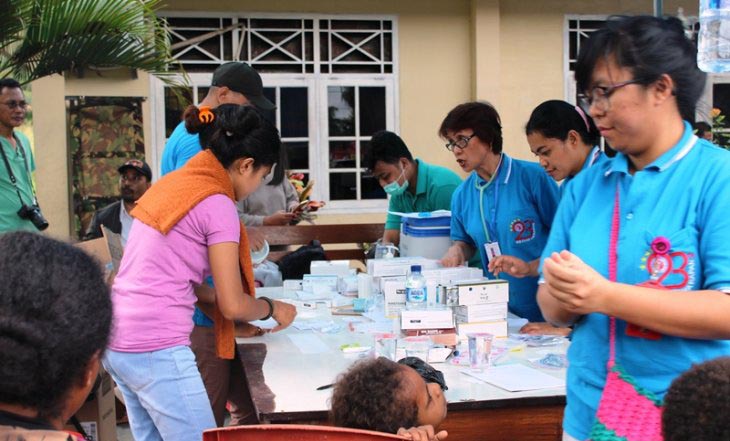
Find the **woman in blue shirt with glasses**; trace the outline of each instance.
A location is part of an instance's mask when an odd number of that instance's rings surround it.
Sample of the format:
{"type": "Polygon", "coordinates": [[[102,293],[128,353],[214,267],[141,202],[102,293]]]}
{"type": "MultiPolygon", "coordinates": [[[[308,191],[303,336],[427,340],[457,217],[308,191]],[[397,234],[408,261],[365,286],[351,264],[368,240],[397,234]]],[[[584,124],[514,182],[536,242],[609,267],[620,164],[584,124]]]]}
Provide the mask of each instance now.
{"type": "Polygon", "coordinates": [[[572,343],[568,353],[567,404],[564,419],[565,440],[585,440],[589,435],[605,385],[609,352],[609,317],[615,317],[615,359],[643,394],[653,394],[653,399],[661,401],[672,380],[695,363],[730,354],[730,281],[730,153],[696,137],[689,122],[694,118],[695,106],[704,89],[706,75],[696,67],[696,46],[686,38],[681,22],[675,18],[640,16],[611,18],[581,47],[576,70],[578,89],[584,92],[586,105],[602,135],[617,152],[616,157],[580,173],[565,191],[543,257],[542,271],[545,281],[537,294],[544,316],[552,323],[565,326],[574,324],[572,343]],[[615,281],[609,280],[609,268],[615,275],[615,281]]]}
{"type": "MultiPolygon", "coordinates": [[[[502,254],[514,256],[528,262],[538,260],[546,242],[559,197],[556,183],[535,163],[513,159],[502,152],[502,131],[500,118],[494,106],[484,102],[470,102],[458,106],[451,110],[443,121],[439,130],[440,136],[449,142],[445,145],[454,155],[460,167],[471,175],[456,189],[452,197],[451,237],[453,244],[441,261],[446,266],[457,266],[463,264],[476,252],[480,253],[486,277],[496,277],[486,271],[489,261],[502,254]]],[[[510,293],[509,308],[515,314],[532,322],[544,322],[536,301],[537,277],[516,278],[501,272],[498,277],[508,280],[510,293]]]]}

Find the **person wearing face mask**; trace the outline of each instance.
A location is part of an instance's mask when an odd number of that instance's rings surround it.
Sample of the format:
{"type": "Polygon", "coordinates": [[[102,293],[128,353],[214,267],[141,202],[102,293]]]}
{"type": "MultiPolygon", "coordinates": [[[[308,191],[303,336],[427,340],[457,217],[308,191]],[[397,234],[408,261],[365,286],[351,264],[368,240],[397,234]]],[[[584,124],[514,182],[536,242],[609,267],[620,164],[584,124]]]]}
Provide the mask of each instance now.
{"type": "MultiPolygon", "coordinates": [[[[389,212],[419,212],[441,210],[449,210],[451,206],[451,197],[456,188],[461,184],[461,180],[457,174],[447,168],[426,163],[420,159],[414,159],[403,140],[395,132],[381,131],[373,134],[370,145],[372,151],[366,161],[366,165],[386,193],[390,196],[389,212]]],[[[399,244],[401,217],[388,212],[386,220],[383,243],[399,244]]]]}

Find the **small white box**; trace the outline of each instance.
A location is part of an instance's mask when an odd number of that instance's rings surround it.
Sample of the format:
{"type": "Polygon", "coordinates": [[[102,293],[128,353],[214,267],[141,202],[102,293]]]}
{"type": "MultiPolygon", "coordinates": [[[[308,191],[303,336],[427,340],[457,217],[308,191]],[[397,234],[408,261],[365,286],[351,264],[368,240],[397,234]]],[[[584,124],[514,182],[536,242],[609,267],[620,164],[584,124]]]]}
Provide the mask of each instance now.
{"type": "Polygon", "coordinates": [[[500,302],[501,303],[492,303],[457,306],[453,308],[455,319],[457,323],[482,322],[498,320],[503,320],[507,318],[508,308],[508,304],[500,302]]]}
{"type": "Polygon", "coordinates": [[[389,318],[397,318],[400,312],[405,309],[406,302],[405,285],[405,281],[388,280],[383,284],[384,302],[384,315],[389,318]]]}
{"type": "Polygon", "coordinates": [[[456,327],[459,340],[464,341],[468,339],[467,334],[474,333],[487,333],[491,334],[496,338],[506,338],[508,334],[507,320],[499,320],[497,321],[466,323],[457,323],[456,327]]]}
{"type": "Polygon", "coordinates": [[[453,313],[449,307],[444,309],[401,310],[401,329],[405,330],[412,329],[438,329],[451,328],[454,326],[453,313]]]}
{"type": "Polygon", "coordinates": [[[485,280],[470,282],[461,282],[456,284],[458,295],[458,306],[492,303],[507,303],[509,300],[509,286],[507,280],[496,279],[494,280],[485,280]]]}
{"type": "Polygon", "coordinates": [[[367,261],[367,272],[374,277],[393,276],[403,276],[407,275],[412,265],[420,265],[422,270],[431,269],[439,267],[438,261],[434,259],[419,258],[414,257],[410,258],[371,259],[367,261]]]}
{"type": "Polygon", "coordinates": [[[310,265],[310,275],[331,275],[341,277],[345,277],[350,275],[350,260],[333,260],[331,261],[312,261],[310,265]]]}
{"type": "Polygon", "coordinates": [[[314,275],[306,274],[303,276],[302,287],[303,291],[320,293],[324,291],[335,292],[339,292],[339,276],[323,275],[314,275]]]}

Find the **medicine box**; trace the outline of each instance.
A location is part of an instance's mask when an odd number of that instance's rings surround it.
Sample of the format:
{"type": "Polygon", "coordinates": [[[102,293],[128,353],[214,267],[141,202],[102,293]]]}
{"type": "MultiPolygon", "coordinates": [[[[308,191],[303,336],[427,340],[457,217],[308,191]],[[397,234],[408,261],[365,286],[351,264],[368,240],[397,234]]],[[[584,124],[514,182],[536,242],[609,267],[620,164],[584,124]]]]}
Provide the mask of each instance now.
{"type": "Polygon", "coordinates": [[[333,260],[331,261],[312,261],[310,265],[310,275],[326,275],[343,277],[343,278],[350,275],[350,260],[333,260]]]}
{"type": "Polygon", "coordinates": [[[508,307],[507,302],[501,302],[499,303],[490,303],[470,305],[458,306],[453,307],[454,316],[457,323],[482,322],[507,319],[508,307]]]}
{"type": "Polygon", "coordinates": [[[405,309],[406,302],[405,285],[405,280],[389,280],[383,283],[384,303],[384,315],[389,318],[397,318],[400,312],[405,309]]]}
{"type": "Polygon", "coordinates": [[[458,306],[500,302],[505,303],[509,301],[509,286],[507,281],[499,279],[491,280],[486,280],[471,282],[460,282],[456,284],[458,297],[458,306]]]}
{"type": "Polygon", "coordinates": [[[449,328],[453,327],[453,312],[449,307],[442,309],[401,310],[401,329],[405,330],[420,329],[430,329],[449,328]]]}
{"type": "Polygon", "coordinates": [[[381,259],[369,259],[367,262],[367,272],[374,277],[395,276],[404,276],[408,274],[412,265],[420,265],[423,270],[431,269],[439,267],[438,260],[415,257],[402,258],[381,259]]]}

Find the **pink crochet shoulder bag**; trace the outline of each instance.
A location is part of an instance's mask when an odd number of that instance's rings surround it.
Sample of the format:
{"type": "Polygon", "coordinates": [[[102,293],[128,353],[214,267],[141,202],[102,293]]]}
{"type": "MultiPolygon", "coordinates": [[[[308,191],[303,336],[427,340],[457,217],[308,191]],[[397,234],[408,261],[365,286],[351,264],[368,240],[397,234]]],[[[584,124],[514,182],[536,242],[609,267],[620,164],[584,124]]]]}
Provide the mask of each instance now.
{"type": "MultiPolygon", "coordinates": [[[[661,426],[662,402],[650,391],[639,386],[634,379],[620,366],[615,357],[616,335],[616,317],[610,317],[609,328],[609,358],[607,364],[607,376],[596,417],[589,436],[589,441],[663,441],[661,426]]],[[[617,246],[620,218],[618,186],[617,186],[613,215],[609,251],[609,277],[610,281],[616,281],[617,269],[617,246]]]]}

